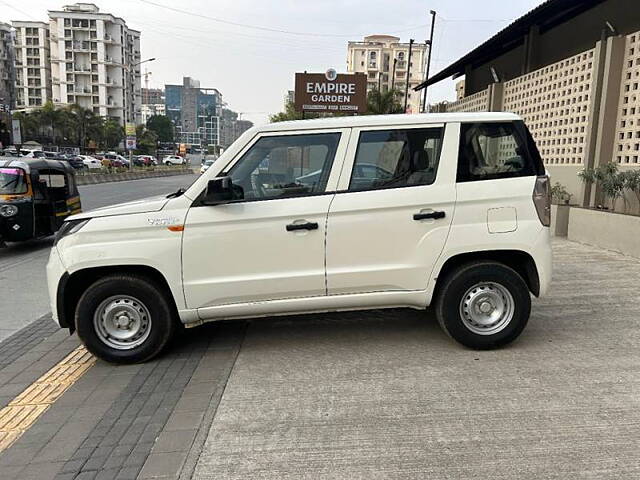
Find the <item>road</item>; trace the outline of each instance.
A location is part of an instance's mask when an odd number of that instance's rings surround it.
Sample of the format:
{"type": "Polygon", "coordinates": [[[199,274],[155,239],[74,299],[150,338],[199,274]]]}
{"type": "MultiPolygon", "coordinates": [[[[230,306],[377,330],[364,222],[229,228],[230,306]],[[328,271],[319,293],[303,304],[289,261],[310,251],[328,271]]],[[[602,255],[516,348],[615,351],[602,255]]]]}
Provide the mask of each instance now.
{"type": "MultiPolygon", "coordinates": [[[[0,297],[0,341],[26,325],[50,311],[46,287],[45,268],[53,238],[48,238],[21,244],[13,244],[5,249],[0,249],[0,283],[2,290],[0,297]]],[[[197,177],[193,176],[174,176],[124,182],[109,183],[79,187],[84,211],[92,209],[174,191],[181,187],[186,187],[197,177]]]]}

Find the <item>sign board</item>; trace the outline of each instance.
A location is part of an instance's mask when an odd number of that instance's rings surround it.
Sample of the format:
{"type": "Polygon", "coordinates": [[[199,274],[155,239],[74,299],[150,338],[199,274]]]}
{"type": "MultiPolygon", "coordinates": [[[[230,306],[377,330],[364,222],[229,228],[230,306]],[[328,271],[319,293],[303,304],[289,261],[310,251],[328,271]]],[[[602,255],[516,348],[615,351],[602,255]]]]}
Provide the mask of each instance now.
{"type": "Polygon", "coordinates": [[[12,140],[14,144],[14,145],[18,145],[22,144],[21,133],[21,128],[20,121],[16,119],[12,119],[12,140]]]}
{"type": "Polygon", "coordinates": [[[127,123],[125,127],[125,132],[126,136],[136,136],[136,128],[135,124],[131,123],[127,123]]]}
{"type": "Polygon", "coordinates": [[[186,153],[187,148],[186,144],[182,143],[179,146],[179,152],[181,155],[185,155],[186,153]]]}
{"type": "Polygon", "coordinates": [[[136,149],[136,137],[134,136],[127,136],[126,139],[126,149],[128,150],[132,150],[136,149]]]}
{"type": "Polygon", "coordinates": [[[366,112],[367,79],[365,73],[345,74],[337,74],[334,69],[330,69],[325,73],[295,73],[295,110],[301,112],[340,113],[362,113],[366,112]]]}

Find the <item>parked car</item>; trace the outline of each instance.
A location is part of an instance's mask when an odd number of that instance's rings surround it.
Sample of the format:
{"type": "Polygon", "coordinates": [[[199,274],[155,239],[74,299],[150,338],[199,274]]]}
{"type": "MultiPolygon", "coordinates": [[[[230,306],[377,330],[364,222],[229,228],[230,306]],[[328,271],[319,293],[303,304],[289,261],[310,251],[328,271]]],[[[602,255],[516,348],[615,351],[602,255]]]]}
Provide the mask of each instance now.
{"type": "Polygon", "coordinates": [[[163,164],[168,166],[171,165],[184,165],[186,164],[186,160],[182,157],[177,155],[168,155],[163,158],[163,164]]]}
{"type": "Polygon", "coordinates": [[[55,242],[47,268],[51,307],[60,326],[77,330],[80,339],[93,354],[108,361],[123,363],[145,361],[160,353],[175,333],[177,320],[190,327],[208,321],[313,312],[404,307],[423,309],[431,305],[442,328],[457,342],[474,349],[490,349],[510,343],[522,333],[530,315],[531,295],[540,296],[548,290],[552,270],[549,181],[535,143],[521,118],[509,113],[460,113],[345,117],[276,123],[253,128],[253,134],[236,143],[187,189],[167,196],[83,213],[66,221],[55,242]],[[318,177],[302,184],[296,179],[320,170],[318,177]],[[359,166],[380,166],[360,176],[359,166]]]}
{"type": "Polygon", "coordinates": [[[129,167],[129,160],[121,155],[112,152],[104,154],[103,161],[104,159],[108,160],[111,167],[129,167]]]}
{"type": "Polygon", "coordinates": [[[133,163],[136,165],[141,166],[150,166],[157,165],[157,161],[153,156],[149,155],[138,155],[137,158],[137,163],[133,163]]]}
{"type": "Polygon", "coordinates": [[[4,155],[7,156],[15,156],[15,157],[19,156],[19,153],[15,147],[9,147],[5,149],[4,150],[4,155]]]}
{"type": "Polygon", "coordinates": [[[27,158],[42,158],[45,156],[43,151],[38,149],[21,149],[20,152],[20,156],[27,158]]]}
{"type": "Polygon", "coordinates": [[[88,155],[78,155],[78,157],[83,163],[86,168],[91,170],[94,169],[101,169],[103,166],[102,161],[92,156],[88,155]]]}
{"type": "Polygon", "coordinates": [[[202,165],[200,171],[201,174],[203,174],[214,164],[215,160],[205,160],[205,161],[202,165]]]}
{"type": "Polygon", "coordinates": [[[62,161],[67,163],[77,170],[81,170],[86,168],[84,163],[82,159],[77,156],[64,154],[59,154],[55,159],[62,161]]]}

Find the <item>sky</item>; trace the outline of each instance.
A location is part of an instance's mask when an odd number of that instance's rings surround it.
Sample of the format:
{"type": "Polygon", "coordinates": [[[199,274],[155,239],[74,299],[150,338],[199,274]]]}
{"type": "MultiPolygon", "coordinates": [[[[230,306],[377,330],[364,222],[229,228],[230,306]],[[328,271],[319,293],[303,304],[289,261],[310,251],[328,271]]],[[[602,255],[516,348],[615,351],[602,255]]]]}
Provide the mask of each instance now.
{"type": "MultiPolygon", "coordinates": [[[[346,72],[347,42],[360,40],[368,34],[392,34],[407,42],[411,37],[421,44],[427,39],[430,22],[429,10],[437,11],[431,70],[433,75],[542,2],[541,0],[206,0],[93,0],[102,11],[124,18],[128,26],[141,31],[142,59],[156,57],[155,61],[146,64],[150,87],[181,83],[184,75],[200,80],[201,87],[217,88],[230,108],[258,125],[268,122],[268,115],[282,110],[284,95],[293,87],[295,71],[324,72],[332,66],[339,72],[346,72]]],[[[56,10],[74,1],[42,0],[0,0],[0,21],[23,20],[47,20],[47,10],[56,10]]],[[[447,80],[429,88],[429,102],[455,99],[454,82],[447,80]]]]}

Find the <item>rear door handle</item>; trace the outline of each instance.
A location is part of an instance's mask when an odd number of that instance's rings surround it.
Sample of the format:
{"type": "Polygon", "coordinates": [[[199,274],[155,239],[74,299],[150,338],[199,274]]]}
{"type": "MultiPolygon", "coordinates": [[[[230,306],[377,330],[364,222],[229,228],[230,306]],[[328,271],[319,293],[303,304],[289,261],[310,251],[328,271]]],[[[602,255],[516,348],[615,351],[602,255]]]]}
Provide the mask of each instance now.
{"type": "Polygon", "coordinates": [[[287,231],[310,230],[315,230],[319,228],[318,223],[314,222],[308,222],[304,223],[294,223],[286,225],[286,229],[287,231]]]}
{"type": "Polygon", "coordinates": [[[413,220],[420,221],[418,220],[429,219],[441,219],[445,217],[445,212],[443,211],[430,211],[432,212],[417,213],[413,215],[413,220]]]}

